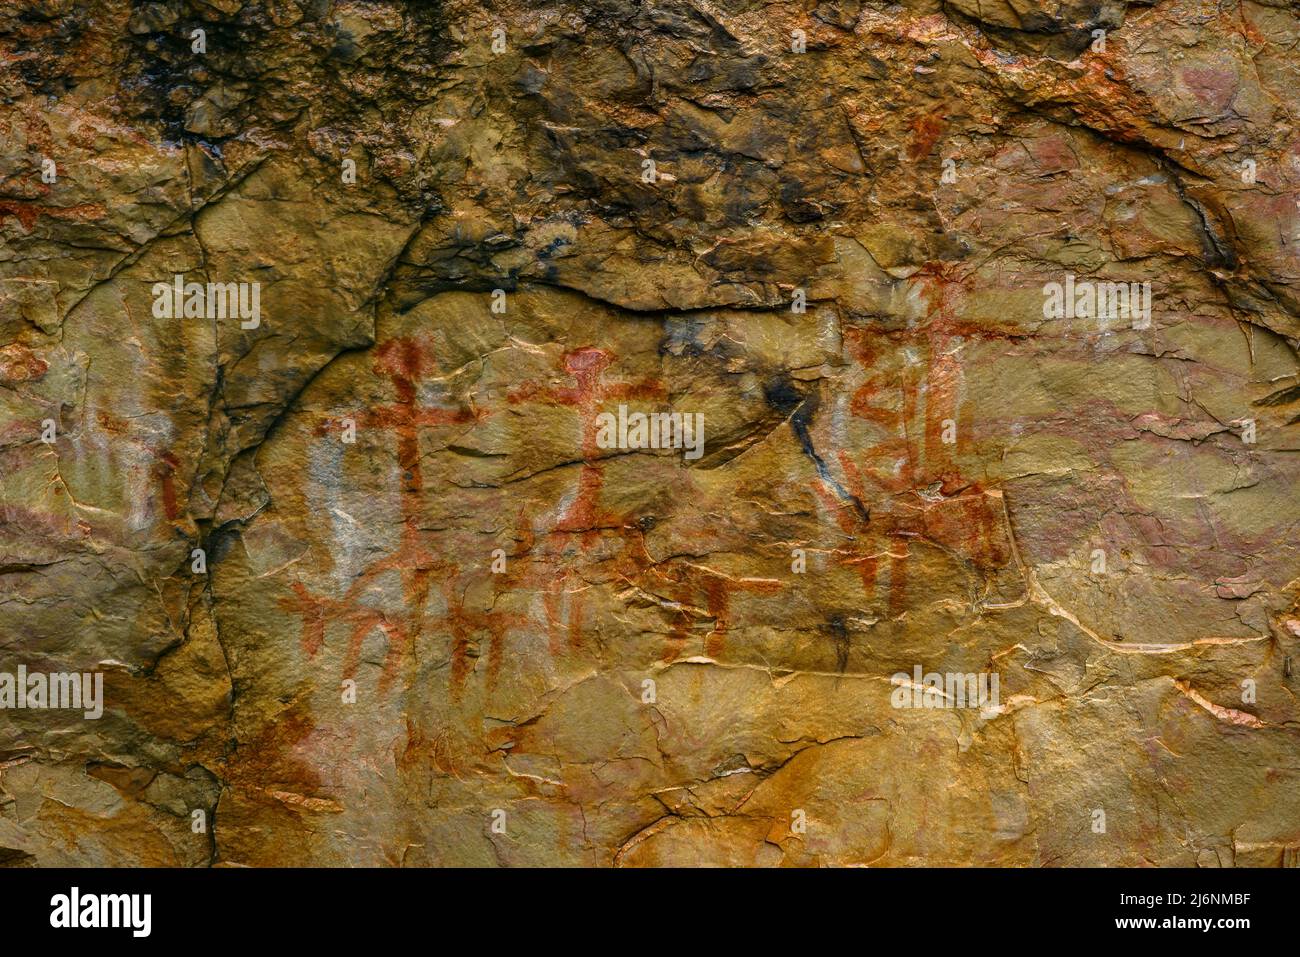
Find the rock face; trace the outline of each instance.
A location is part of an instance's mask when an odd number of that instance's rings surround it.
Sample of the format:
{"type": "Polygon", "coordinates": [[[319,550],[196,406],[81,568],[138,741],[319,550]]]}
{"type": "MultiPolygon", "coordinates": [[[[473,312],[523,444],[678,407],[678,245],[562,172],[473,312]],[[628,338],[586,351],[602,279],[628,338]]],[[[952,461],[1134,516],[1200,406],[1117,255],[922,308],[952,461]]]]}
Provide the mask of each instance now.
{"type": "Polygon", "coordinates": [[[1300,17],[1289,3],[1089,0],[460,2],[409,0],[12,0],[0,13],[0,860],[11,865],[1293,865],[1300,854],[1300,487],[1300,17]],[[101,716],[73,706],[54,674],[101,676],[101,716]]]}

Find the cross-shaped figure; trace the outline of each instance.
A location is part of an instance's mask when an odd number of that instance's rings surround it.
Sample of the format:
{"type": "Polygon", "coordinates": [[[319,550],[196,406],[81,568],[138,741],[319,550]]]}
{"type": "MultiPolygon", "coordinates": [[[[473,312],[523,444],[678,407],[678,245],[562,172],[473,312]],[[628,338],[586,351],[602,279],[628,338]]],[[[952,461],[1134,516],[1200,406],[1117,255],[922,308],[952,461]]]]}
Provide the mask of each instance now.
{"type": "MultiPolygon", "coordinates": [[[[303,617],[303,647],[313,657],[324,642],[326,623],[341,620],[352,627],[344,669],[345,678],[353,677],[364,638],[377,626],[389,637],[389,651],[381,687],[394,675],[398,652],[409,649],[419,634],[432,573],[437,570],[449,579],[459,571],[458,566],[433,553],[423,542],[419,526],[425,497],[419,449],[420,429],[477,421],[488,413],[476,409],[423,407],[416,404],[416,380],[435,365],[418,341],[405,336],[384,341],[375,351],[374,371],[389,378],[397,401],[365,410],[354,417],[358,427],[391,431],[397,435],[398,461],[402,484],[400,502],[403,526],[399,546],[394,553],[369,565],[356,577],[342,597],[317,596],[299,582],[294,584],[295,597],[282,599],[282,606],[303,617]],[[405,615],[395,616],[362,603],[362,599],[378,576],[393,569],[401,573],[405,615]]],[[[324,434],[329,428],[323,425],[316,434],[324,434]]]]}
{"type": "MultiPolygon", "coordinates": [[[[626,383],[604,383],[603,375],[615,358],[611,352],[591,346],[585,346],[563,353],[564,372],[573,380],[573,385],[547,388],[531,383],[511,392],[508,399],[512,404],[536,399],[575,407],[580,415],[582,465],[576,494],[571,504],[544,536],[547,549],[560,557],[564,538],[579,535],[579,556],[591,548],[603,528],[621,528],[633,523],[631,517],[602,513],[598,506],[604,475],[601,452],[596,440],[598,429],[596,418],[604,402],[628,399],[664,400],[668,392],[662,383],[649,379],[626,383]]],[[[554,568],[542,568],[546,578],[543,602],[546,613],[552,654],[561,652],[562,607],[565,596],[569,599],[568,624],[568,646],[573,649],[581,645],[582,617],[581,588],[568,588],[576,573],[566,564],[557,574],[554,568]]]]}

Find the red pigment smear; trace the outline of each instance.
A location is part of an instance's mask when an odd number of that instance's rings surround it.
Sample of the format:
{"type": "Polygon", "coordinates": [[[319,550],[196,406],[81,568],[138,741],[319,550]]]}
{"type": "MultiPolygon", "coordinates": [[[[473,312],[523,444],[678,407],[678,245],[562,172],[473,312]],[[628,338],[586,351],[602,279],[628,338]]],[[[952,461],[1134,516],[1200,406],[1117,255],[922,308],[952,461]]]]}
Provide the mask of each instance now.
{"type": "Polygon", "coordinates": [[[915,135],[908,149],[910,159],[914,162],[929,154],[944,129],[944,115],[940,109],[916,120],[911,126],[915,135]]]}
{"type": "Polygon", "coordinates": [[[489,690],[495,687],[503,659],[506,636],[510,630],[528,626],[528,620],[525,616],[493,610],[483,611],[469,611],[463,606],[463,591],[454,580],[444,582],[444,594],[447,602],[449,627],[452,637],[451,687],[453,698],[459,701],[470,672],[469,652],[474,634],[486,632],[489,638],[487,662],[488,666],[487,681],[489,690]]]}
{"type": "Polygon", "coordinates": [[[179,513],[178,508],[174,474],[180,463],[178,459],[170,452],[164,450],[158,457],[160,461],[155,467],[155,471],[160,482],[165,515],[169,521],[177,518],[179,513]]]}
{"type": "Polygon", "coordinates": [[[28,348],[18,343],[12,343],[0,349],[0,382],[11,384],[40,379],[45,375],[49,367],[47,363],[28,348]]]}
{"type": "MultiPolygon", "coordinates": [[[[750,593],[769,594],[781,590],[781,582],[765,581],[735,580],[710,569],[689,565],[677,565],[669,569],[653,568],[652,573],[667,580],[667,590],[673,601],[683,605],[694,606],[703,605],[714,624],[705,640],[704,647],[705,655],[717,657],[724,653],[726,636],[731,628],[731,595],[737,591],[750,593]]],[[[682,612],[674,621],[668,652],[673,655],[666,660],[674,659],[690,634],[691,617],[688,612],[682,612]]]]}
{"type": "Polygon", "coordinates": [[[0,226],[3,226],[5,219],[10,216],[17,218],[25,232],[29,233],[41,217],[85,222],[101,219],[106,215],[105,206],[98,204],[84,204],[68,207],[40,206],[30,203],[12,200],[0,201],[0,226]]]}
{"type": "MultiPolygon", "coordinates": [[[[872,401],[890,384],[882,376],[869,377],[854,393],[850,401],[850,411],[857,417],[883,426],[896,427],[899,413],[889,407],[876,405],[872,401]]],[[[882,350],[869,340],[865,330],[853,328],[846,331],[846,341],[851,353],[864,370],[869,371],[882,354],[882,350]]]]}
{"type": "Polygon", "coordinates": [[[1237,76],[1231,71],[1208,68],[1189,68],[1182,71],[1181,78],[1185,86],[1202,102],[1218,113],[1225,112],[1234,99],[1240,82],[1237,76]]]}
{"type": "Polygon", "coordinates": [[[280,602],[281,607],[288,611],[301,615],[303,619],[303,627],[301,643],[308,656],[313,658],[323,645],[325,624],[321,603],[315,600],[301,582],[293,582],[292,587],[298,600],[283,598],[280,602]]]}

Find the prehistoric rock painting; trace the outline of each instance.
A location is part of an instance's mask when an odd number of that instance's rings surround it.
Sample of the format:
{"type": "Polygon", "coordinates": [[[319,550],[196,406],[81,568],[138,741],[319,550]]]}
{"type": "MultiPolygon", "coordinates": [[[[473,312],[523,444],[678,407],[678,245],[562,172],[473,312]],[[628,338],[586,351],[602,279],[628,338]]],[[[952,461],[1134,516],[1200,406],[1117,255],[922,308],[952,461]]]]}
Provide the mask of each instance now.
{"type": "Polygon", "coordinates": [[[0,13],[0,745],[0,865],[1293,866],[1300,857],[1300,292],[1300,11],[1278,0],[1219,3],[653,2],[634,4],[299,0],[17,1],[0,13]]]}

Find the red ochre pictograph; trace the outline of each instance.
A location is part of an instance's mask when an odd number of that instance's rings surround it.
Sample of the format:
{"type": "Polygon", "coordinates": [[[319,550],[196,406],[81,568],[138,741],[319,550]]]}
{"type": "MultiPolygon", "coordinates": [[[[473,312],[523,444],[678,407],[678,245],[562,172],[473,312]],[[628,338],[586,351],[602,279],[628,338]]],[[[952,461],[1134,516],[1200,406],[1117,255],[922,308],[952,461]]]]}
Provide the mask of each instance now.
{"type": "MultiPolygon", "coordinates": [[[[375,349],[373,369],[390,380],[396,401],[356,413],[357,431],[376,429],[395,436],[401,483],[402,534],[396,551],[368,565],[340,596],[321,594],[296,581],[281,605],[302,618],[302,647],[312,658],[323,648],[328,627],[341,627],[349,635],[343,677],[354,677],[365,638],[378,628],[389,644],[380,687],[390,684],[401,660],[425,628],[437,628],[450,638],[450,687],[458,698],[474,670],[480,640],[486,645],[485,678],[489,691],[497,683],[508,641],[543,628],[551,657],[580,652],[588,625],[585,595],[594,583],[582,561],[604,540],[597,579],[633,587],[653,596],[669,620],[661,660],[669,663],[684,654],[701,623],[707,628],[699,649],[710,659],[722,655],[734,624],[733,594],[777,594],[786,583],[772,578],[738,578],[682,558],[656,562],[646,550],[639,514],[611,511],[600,502],[609,451],[598,448],[596,415],[619,401],[665,402],[667,386],[650,378],[612,382],[615,354],[590,345],[563,352],[557,372],[562,384],[527,382],[505,393],[508,406],[541,403],[574,408],[580,421],[580,464],[573,493],[546,518],[518,506],[505,572],[490,574],[490,560],[454,562],[419,524],[427,503],[419,449],[420,430],[475,423],[493,414],[491,409],[418,405],[418,382],[437,368],[433,358],[415,338],[390,338],[375,349]],[[393,570],[401,574],[404,608],[386,609],[366,603],[378,577],[393,570]],[[544,623],[525,610],[529,604],[502,600],[516,591],[539,595],[544,623]],[[491,603],[466,599],[472,585],[491,579],[491,603]],[[429,593],[437,580],[445,613],[428,619],[429,593]]],[[[924,279],[930,310],[923,329],[903,334],[847,328],[844,347],[867,377],[851,396],[851,416],[891,433],[868,447],[833,451],[847,490],[873,507],[870,520],[847,508],[820,479],[813,488],[842,531],[861,543],[841,563],[858,567],[867,600],[883,600],[891,617],[904,613],[908,600],[908,564],[914,544],[923,540],[960,557],[982,573],[1007,563],[1002,501],[960,474],[950,445],[941,442],[944,419],[957,419],[962,376],[954,339],[960,334],[945,302],[947,282],[938,276],[924,279]],[[914,361],[898,360],[903,348],[913,349],[914,361]],[[918,495],[937,484],[946,495],[918,495]],[[882,568],[887,581],[885,595],[879,594],[882,568]]]]}

